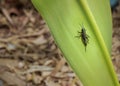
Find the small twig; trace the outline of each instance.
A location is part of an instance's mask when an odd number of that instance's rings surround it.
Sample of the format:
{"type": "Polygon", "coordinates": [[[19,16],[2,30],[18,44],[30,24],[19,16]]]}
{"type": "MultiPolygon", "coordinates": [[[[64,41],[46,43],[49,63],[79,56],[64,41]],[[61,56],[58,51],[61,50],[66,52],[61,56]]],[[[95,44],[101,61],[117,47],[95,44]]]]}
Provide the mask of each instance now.
{"type": "Polygon", "coordinates": [[[43,34],[43,33],[47,31],[44,29],[40,30],[39,32],[31,33],[33,34],[28,34],[16,35],[15,37],[15,35],[8,38],[2,39],[1,37],[0,42],[8,42],[12,40],[14,40],[20,38],[26,38],[30,37],[39,36],[43,34]]]}
{"type": "Polygon", "coordinates": [[[2,8],[2,11],[5,16],[11,25],[14,26],[14,23],[11,18],[8,14],[7,10],[4,8],[2,8]]]}
{"type": "Polygon", "coordinates": [[[30,69],[29,69],[26,71],[22,72],[18,72],[18,74],[26,74],[38,71],[52,71],[53,69],[53,68],[46,66],[39,66],[35,65],[37,66],[31,66],[30,69]]]}

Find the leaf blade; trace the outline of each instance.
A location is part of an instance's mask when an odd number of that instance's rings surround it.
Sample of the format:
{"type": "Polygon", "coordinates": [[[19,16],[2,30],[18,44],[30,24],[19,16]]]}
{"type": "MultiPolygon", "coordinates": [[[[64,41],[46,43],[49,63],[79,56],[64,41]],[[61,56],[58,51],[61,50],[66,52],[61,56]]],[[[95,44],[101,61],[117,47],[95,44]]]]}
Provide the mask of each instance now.
{"type": "MultiPolygon", "coordinates": [[[[119,86],[118,82],[116,78],[115,73],[113,70],[113,69],[109,54],[111,46],[110,47],[111,44],[109,42],[111,40],[108,33],[103,35],[101,32],[105,32],[99,29],[101,24],[102,23],[97,23],[99,19],[98,17],[98,20],[94,20],[97,18],[91,13],[91,9],[89,9],[89,5],[87,1],[77,0],[70,0],[72,1],[67,0],[63,0],[59,1],[54,0],[48,1],[50,0],[33,0],[33,2],[36,6],[36,7],[46,21],[60,49],[61,49],[69,63],[75,71],[78,76],[81,80],[83,82],[84,86],[119,86]],[[88,35],[90,36],[89,40],[90,40],[85,53],[85,47],[81,41],[81,39],[78,39],[74,37],[77,35],[77,31],[81,31],[80,24],[82,24],[83,23],[88,35]],[[104,41],[106,38],[109,38],[110,39],[106,41],[108,42],[104,42],[104,41]],[[109,52],[106,50],[109,49],[109,52]],[[105,81],[108,80],[108,82],[105,81]],[[102,37],[107,37],[105,38],[102,37]],[[95,76],[98,75],[97,77],[95,76]]],[[[106,27],[112,27],[107,25],[106,27]]],[[[107,19],[106,17],[106,21],[108,21],[107,19]]]]}

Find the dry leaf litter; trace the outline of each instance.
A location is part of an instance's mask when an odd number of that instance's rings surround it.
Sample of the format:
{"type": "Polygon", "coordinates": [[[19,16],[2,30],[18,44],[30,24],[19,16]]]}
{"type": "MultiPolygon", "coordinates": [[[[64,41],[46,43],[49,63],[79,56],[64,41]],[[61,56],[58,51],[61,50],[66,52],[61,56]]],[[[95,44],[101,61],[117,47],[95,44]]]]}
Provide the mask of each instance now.
{"type": "MultiPolygon", "coordinates": [[[[0,3],[0,86],[83,86],[81,82],[78,79],[70,67],[67,63],[54,41],[45,22],[40,15],[34,8],[29,0],[1,0],[0,3]]],[[[115,68],[116,71],[118,75],[119,81],[120,79],[120,69],[119,71],[120,65],[119,63],[120,59],[120,41],[119,37],[120,29],[120,5],[118,8],[117,6],[118,12],[113,12],[113,21],[114,25],[113,34],[112,58],[115,68]]]]}

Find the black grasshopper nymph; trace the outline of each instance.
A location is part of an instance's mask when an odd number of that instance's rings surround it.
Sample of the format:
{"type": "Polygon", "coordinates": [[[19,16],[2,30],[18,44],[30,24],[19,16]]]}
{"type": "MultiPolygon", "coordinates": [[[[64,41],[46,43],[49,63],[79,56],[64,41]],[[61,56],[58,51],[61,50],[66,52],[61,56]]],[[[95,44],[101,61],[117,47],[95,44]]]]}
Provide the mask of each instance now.
{"type": "Polygon", "coordinates": [[[80,38],[81,38],[81,40],[85,47],[85,52],[86,50],[86,48],[89,41],[88,37],[89,39],[89,37],[86,32],[85,28],[83,26],[81,30],[82,31],[78,31],[78,36],[75,37],[80,38]]]}

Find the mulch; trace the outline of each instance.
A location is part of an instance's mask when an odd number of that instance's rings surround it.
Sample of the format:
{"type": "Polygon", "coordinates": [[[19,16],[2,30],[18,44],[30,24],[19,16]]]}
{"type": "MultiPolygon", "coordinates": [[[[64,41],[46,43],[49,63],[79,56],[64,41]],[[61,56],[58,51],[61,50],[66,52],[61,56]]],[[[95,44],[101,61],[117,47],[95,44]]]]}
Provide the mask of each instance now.
{"type": "MultiPolygon", "coordinates": [[[[0,3],[0,86],[82,86],[82,84],[78,79],[70,67],[67,63],[60,51],[55,43],[53,38],[51,35],[47,25],[40,15],[34,8],[32,4],[29,0],[1,0],[0,3]]],[[[116,6],[117,12],[116,11],[112,13],[113,17],[113,28],[112,53],[112,59],[119,81],[120,79],[120,62],[119,64],[120,58],[120,4],[117,8],[116,6]]]]}

